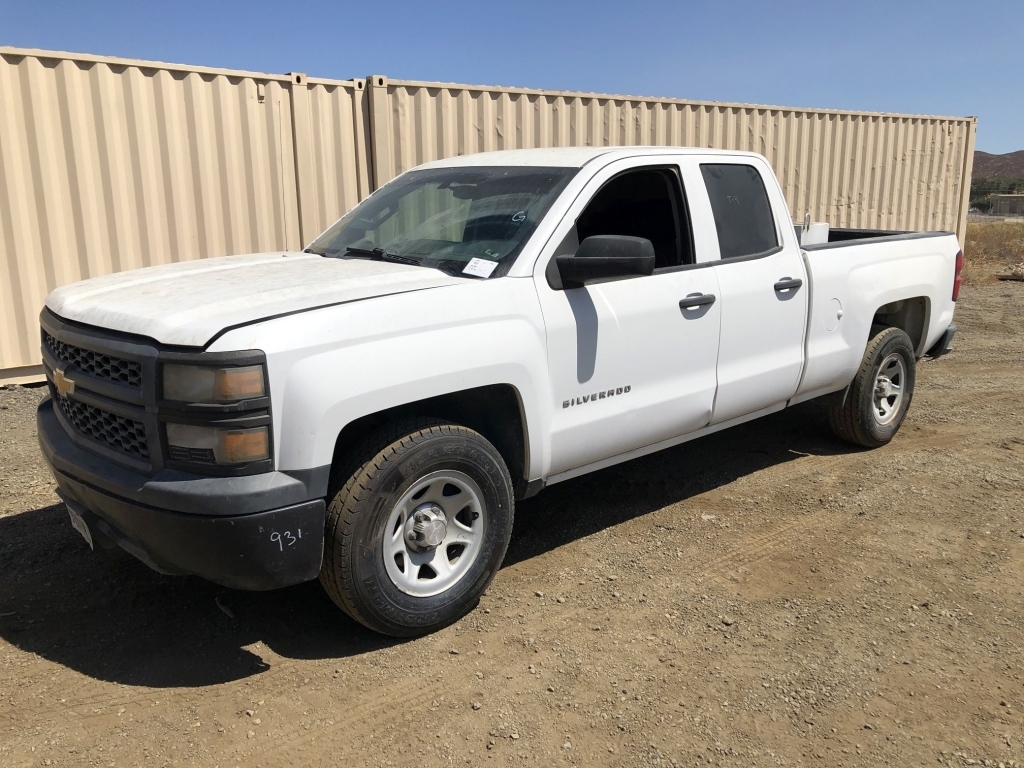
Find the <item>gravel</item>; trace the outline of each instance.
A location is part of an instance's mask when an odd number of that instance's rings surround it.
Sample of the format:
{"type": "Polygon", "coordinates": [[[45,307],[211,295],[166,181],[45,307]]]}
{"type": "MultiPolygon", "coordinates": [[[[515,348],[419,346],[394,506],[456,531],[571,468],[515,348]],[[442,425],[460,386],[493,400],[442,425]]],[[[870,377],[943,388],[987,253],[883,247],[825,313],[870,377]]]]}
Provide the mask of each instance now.
{"type": "Polygon", "coordinates": [[[855,451],[831,438],[819,406],[808,404],[680,447],[553,486],[517,507],[515,532],[504,566],[474,613],[431,637],[399,642],[371,635],[337,611],[315,583],[270,593],[232,592],[193,578],[160,576],[131,558],[109,559],[91,552],[70,525],[36,447],[33,412],[44,390],[9,386],[0,395],[0,766],[71,765],[711,765],[734,766],[859,765],[1024,766],[1024,549],[1024,321],[1024,283],[966,286],[957,311],[956,352],[940,361],[921,363],[911,416],[892,445],[875,451],[855,451]]]}

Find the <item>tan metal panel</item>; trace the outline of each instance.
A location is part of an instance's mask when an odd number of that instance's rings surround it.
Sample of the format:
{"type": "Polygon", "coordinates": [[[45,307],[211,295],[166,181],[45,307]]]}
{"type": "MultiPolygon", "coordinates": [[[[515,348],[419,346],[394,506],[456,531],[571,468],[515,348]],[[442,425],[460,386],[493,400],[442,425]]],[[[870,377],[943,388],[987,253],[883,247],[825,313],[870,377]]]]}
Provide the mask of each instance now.
{"type": "Polygon", "coordinates": [[[787,108],[477,86],[392,80],[379,76],[375,93],[375,149],[380,153],[378,184],[418,164],[449,156],[514,147],[636,145],[682,145],[756,151],[766,155],[779,176],[793,218],[800,220],[808,211],[814,220],[828,220],[836,226],[897,229],[957,229],[963,198],[964,169],[971,161],[966,147],[973,119],[787,108]]]}
{"type": "Polygon", "coordinates": [[[303,100],[305,113],[300,115],[300,99],[295,98],[296,163],[300,169],[300,186],[302,242],[306,244],[373,191],[368,144],[369,128],[368,97],[364,80],[340,81],[309,79],[303,100]],[[304,143],[300,145],[299,137],[302,132],[306,134],[304,143]],[[305,147],[306,157],[299,146],[305,147]]]}
{"type": "Polygon", "coordinates": [[[299,247],[291,110],[291,86],[288,77],[0,47],[0,268],[4,277],[0,291],[0,379],[7,380],[39,362],[37,316],[46,294],[59,285],[124,269],[224,254],[299,247]]]}
{"type": "Polygon", "coordinates": [[[0,47],[0,362],[0,382],[36,374],[39,360],[36,315],[47,292],[57,285],[122,269],[230,253],[300,247],[374,189],[404,170],[429,160],[488,150],[524,147],[638,145],[717,147],[761,152],[775,167],[794,220],[810,216],[841,226],[895,229],[954,229],[964,238],[976,119],[801,109],[391,80],[383,76],[342,81],[0,47]]]}
{"type": "Polygon", "coordinates": [[[962,171],[962,180],[957,191],[959,195],[959,205],[955,206],[958,217],[956,231],[962,248],[966,239],[967,220],[969,205],[970,188],[972,182],[973,160],[975,149],[977,126],[977,118],[972,118],[969,124],[964,128],[963,157],[958,166],[962,171]]]}

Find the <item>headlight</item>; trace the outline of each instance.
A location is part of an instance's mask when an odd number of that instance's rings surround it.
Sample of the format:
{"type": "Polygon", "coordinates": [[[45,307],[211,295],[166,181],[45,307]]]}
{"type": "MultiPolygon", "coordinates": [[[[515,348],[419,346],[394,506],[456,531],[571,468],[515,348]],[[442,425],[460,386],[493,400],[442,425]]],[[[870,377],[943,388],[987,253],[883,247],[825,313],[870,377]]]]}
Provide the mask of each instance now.
{"type": "Polygon", "coordinates": [[[224,403],[262,397],[266,395],[266,387],[263,366],[257,365],[218,368],[214,367],[174,364],[164,364],[163,369],[163,396],[167,400],[189,403],[224,403]]]}
{"type": "Polygon", "coordinates": [[[197,463],[213,463],[222,465],[241,464],[268,459],[270,455],[268,428],[264,427],[239,429],[235,428],[219,428],[167,423],[166,430],[170,456],[173,460],[197,463]]]}

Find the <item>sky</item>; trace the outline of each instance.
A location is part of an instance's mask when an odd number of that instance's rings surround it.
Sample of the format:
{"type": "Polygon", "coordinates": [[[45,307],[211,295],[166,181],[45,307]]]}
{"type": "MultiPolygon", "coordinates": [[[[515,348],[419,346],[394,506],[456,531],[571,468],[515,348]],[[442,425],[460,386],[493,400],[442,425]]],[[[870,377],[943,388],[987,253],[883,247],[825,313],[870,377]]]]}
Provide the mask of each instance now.
{"type": "Polygon", "coordinates": [[[817,108],[979,117],[977,148],[997,154],[1024,149],[1024,0],[957,1],[877,0],[726,0],[659,2],[636,0],[473,2],[371,0],[367,2],[234,2],[179,0],[125,2],[33,0],[0,0],[0,45],[87,53],[274,73],[304,72],[310,76],[343,79],[379,74],[395,78],[817,108]]]}

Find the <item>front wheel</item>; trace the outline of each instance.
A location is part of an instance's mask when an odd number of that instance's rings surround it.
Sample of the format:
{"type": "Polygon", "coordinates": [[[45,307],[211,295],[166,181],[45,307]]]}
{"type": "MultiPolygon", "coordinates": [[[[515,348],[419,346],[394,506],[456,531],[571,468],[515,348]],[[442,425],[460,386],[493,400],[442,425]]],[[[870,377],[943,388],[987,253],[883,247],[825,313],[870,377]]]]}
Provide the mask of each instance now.
{"type": "Polygon", "coordinates": [[[878,330],[868,343],[859,371],[850,386],[843,403],[829,408],[829,423],[836,435],[846,441],[868,448],[879,447],[889,442],[898,431],[910,406],[915,384],[915,355],[913,345],[908,335],[901,329],[888,327],[878,330]]]}
{"type": "Polygon", "coordinates": [[[479,433],[458,425],[423,419],[392,424],[373,433],[357,453],[358,466],[350,477],[340,479],[328,507],[324,560],[319,579],[332,600],[352,617],[372,630],[395,636],[413,636],[429,633],[456,621],[473,608],[499,568],[509,543],[514,513],[512,481],[499,452],[479,433]]]}

